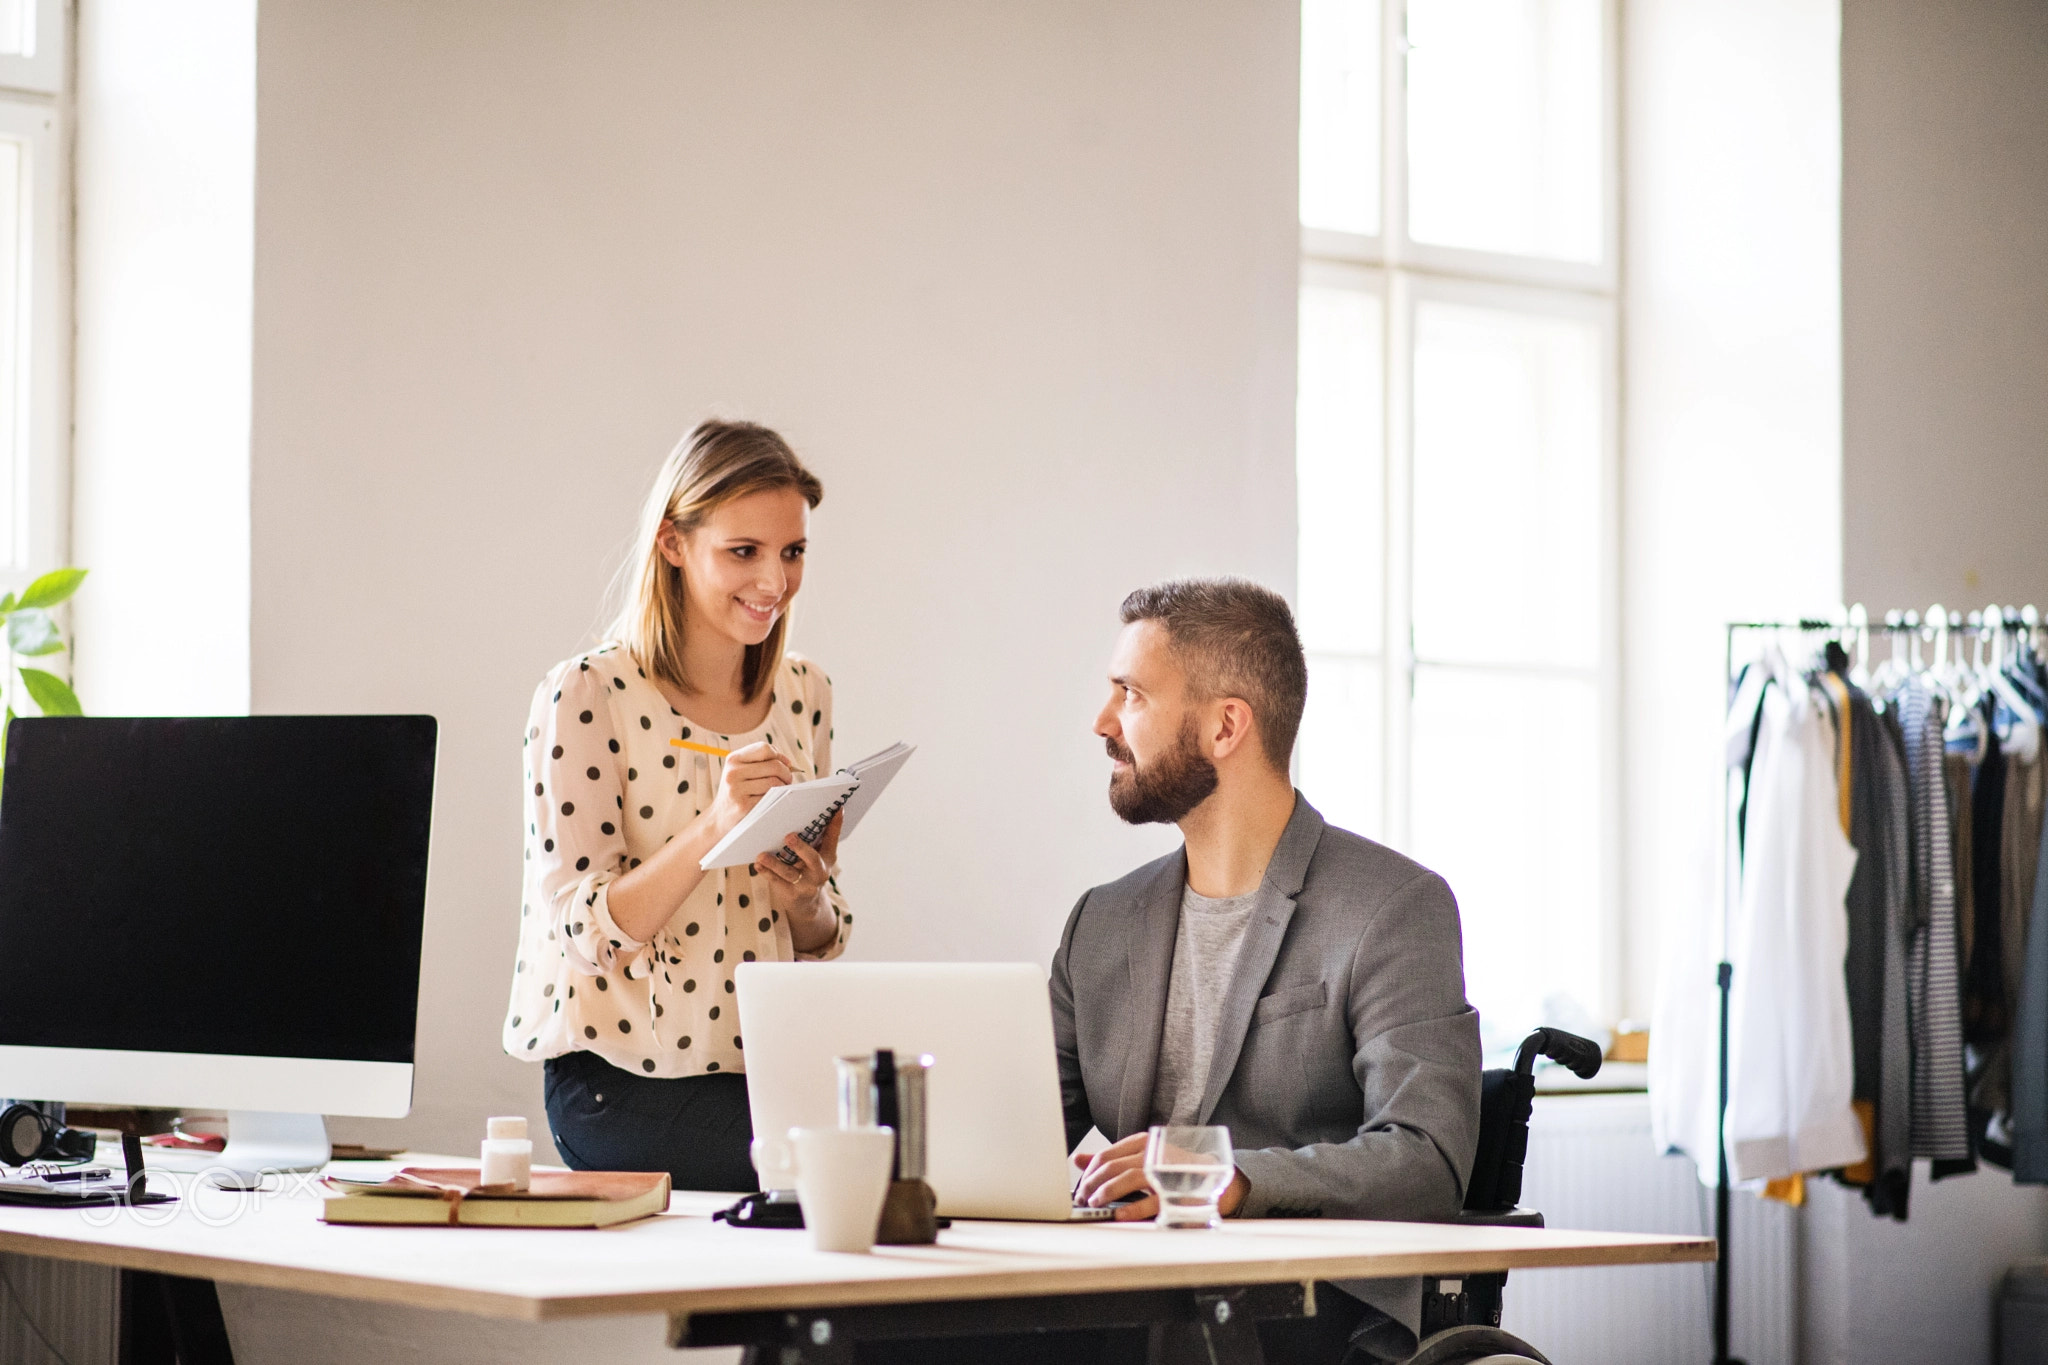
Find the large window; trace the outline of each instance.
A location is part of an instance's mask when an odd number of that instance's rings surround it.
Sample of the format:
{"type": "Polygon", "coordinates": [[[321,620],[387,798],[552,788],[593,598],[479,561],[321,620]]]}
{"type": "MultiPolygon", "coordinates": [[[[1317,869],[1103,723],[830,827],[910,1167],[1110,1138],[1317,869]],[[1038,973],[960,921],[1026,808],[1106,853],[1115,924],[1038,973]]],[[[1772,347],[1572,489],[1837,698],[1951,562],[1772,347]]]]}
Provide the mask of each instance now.
{"type": "Polygon", "coordinates": [[[68,226],[64,90],[68,15],[61,0],[0,0],[0,588],[15,590],[35,574],[54,567],[65,551],[68,456],[68,226]]]}
{"type": "Polygon", "coordinates": [[[1463,909],[1468,990],[1494,1048],[1539,1020],[1609,1022],[1618,997],[1616,246],[1615,24],[1613,0],[1303,0],[1298,452],[1301,622],[1311,659],[1311,690],[1299,760],[1302,789],[1332,821],[1393,845],[1447,876],[1463,909]]]}

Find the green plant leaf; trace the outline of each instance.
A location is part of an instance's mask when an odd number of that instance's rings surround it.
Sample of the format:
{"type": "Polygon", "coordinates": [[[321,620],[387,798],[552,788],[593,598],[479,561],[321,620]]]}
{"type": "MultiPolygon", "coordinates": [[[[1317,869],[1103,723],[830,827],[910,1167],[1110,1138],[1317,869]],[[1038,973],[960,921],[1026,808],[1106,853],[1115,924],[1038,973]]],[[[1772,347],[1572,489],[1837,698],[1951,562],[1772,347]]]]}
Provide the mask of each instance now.
{"type": "MultiPolygon", "coordinates": [[[[8,730],[7,729],[16,718],[16,714],[10,705],[5,710],[5,721],[0,723],[0,763],[4,763],[4,755],[8,730]]],[[[0,774],[4,774],[4,767],[0,767],[0,774]]]]}
{"type": "Polygon", "coordinates": [[[65,568],[51,571],[34,580],[22,593],[18,606],[47,608],[65,600],[75,592],[87,575],[87,569],[65,568]]]}
{"type": "Polygon", "coordinates": [[[82,708],[76,695],[67,683],[53,674],[41,670],[24,667],[19,670],[24,685],[44,716],[77,716],[82,714],[82,708]]]}
{"type": "Polygon", "coordinates": [[[14,593],[10,591],[0,598],[0,617],[4,617],[15,609],[17,605],[16,597],[14,593]]]}
{"type": "Polygon", "coordinates": [[[38,608],[28,608],[14,612],[7,620],[7,638],[9,647],[19,655],[36,656],[59,652],[65,647],[57,627],[46,611],[38,608]]]}

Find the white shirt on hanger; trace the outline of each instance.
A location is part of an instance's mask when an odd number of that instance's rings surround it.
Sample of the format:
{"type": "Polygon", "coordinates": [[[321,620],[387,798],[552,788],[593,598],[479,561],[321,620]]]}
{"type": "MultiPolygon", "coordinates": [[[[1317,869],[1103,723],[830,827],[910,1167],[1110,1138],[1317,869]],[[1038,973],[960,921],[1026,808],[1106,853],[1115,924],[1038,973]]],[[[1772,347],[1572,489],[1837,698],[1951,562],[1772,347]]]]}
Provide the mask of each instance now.
{"type": "Polygon", "coordinates": [[[1751,773],[1744,869],[1730,927],[1729,954],[1734,967],[1731,1002],[1730,1095],[1726,1129],[1731,1175],[1738,1183],[1848,1165],[1866,1156],[1865,1139],[1852,1107],[1853,1059],[1844,965],[1848,934],[1845,896],[1858,856],[1841,828],[1834,723],[1822,698],[1780,659],[1772,659],[1777,685],[1767,689],[1751,773]]]}

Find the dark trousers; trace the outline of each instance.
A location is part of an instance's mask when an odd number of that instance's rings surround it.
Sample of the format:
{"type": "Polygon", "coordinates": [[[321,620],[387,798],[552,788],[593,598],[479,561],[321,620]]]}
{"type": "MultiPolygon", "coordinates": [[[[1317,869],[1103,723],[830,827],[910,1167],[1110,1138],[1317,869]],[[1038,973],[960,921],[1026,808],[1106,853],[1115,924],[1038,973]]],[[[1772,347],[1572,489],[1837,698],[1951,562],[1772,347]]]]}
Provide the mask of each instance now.
{"type": "Polygon", "coordinates": [[[744,1074],[717,1073],[681,1078],[654,1078],[627,1073],[589,1052],[575,1051],[545,1062],[545,1103],[555,1145],[565,1164],[576,1170],[668,1171],[675,1189],[751,1192],[759,1187],[749,1157],[752,1127],[744,1074]]]}

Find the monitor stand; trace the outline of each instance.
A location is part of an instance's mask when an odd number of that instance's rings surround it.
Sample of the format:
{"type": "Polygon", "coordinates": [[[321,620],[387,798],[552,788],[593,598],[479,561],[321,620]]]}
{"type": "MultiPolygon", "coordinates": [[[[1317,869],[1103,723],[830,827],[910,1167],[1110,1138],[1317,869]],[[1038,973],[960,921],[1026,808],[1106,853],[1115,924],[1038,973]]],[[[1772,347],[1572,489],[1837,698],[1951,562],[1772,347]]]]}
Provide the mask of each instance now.
{"type": "Polygon", "coordinates": [[[229,1110],[228,1116],[228,1142],[217,1160],[231,1169],[258,1171],[318,1171],[330,1161],[332,1151],[322,1114],[229,1110]]]}
{"type": "Polygon", "coordinates": [[[147,1158],[150,1168],[178,1173],[205,1173],[218,1177],[225,1188],[239,1187],[231,1175],[249,1175],[251,1188],[256,1173],[319,1171],[331,1158],[331,1149],[322,1114],[228,1110],[228,1141],[221,1152],[151,1148],[147,1158]]]}

